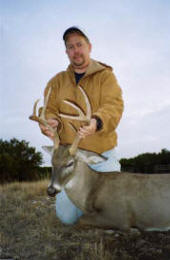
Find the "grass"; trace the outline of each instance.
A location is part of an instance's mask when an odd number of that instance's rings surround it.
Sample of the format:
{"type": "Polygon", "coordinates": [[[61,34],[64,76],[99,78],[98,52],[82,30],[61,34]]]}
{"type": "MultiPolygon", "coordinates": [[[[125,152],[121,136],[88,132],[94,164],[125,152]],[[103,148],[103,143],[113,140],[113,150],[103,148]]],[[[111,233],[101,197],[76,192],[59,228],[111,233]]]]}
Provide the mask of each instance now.
{"type": "Polygon", "coordinates": [[[170,259],[170,233],[156,233],[152,232],[148,233],[134,233],[106,232],[105,230],[94,228],[86,228],[78,225],[72,226],[65,226],[56,218],[55,211],[55,199],[47,197],[46,190],[49,181],[47,180],[30,183],[13,183],[0,186],[0,259],[10,258],[17,260],[54,260],[68,260],[72,259],[77,260],[114,260],[157,259],[161,260],[170,259]]]}

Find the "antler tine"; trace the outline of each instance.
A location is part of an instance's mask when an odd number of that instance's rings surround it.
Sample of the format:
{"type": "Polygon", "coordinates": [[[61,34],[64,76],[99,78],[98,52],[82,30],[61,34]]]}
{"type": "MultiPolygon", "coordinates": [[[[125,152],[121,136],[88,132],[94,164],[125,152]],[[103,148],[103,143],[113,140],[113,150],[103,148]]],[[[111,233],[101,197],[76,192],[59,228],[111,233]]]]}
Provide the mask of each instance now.
{"type": "MultiPolygon", "coordinates": [[[[84,90],[83,90],[81,86],[78,87],[83,95],[86,105],[86,115],[83,111],[83,110],[73,103],[69,101],[65,100],[63,102],[71,106],[77,111],[79,115],[77,116],[71,116],[66,114],[60,113],[60,116],[65,118],[77,120],[82,121],[88,123],[90,122],[91,116],[91,108],[89,100],[87,95],[84,90]]],[[[75,155],[76,151],[78,147],[78,145],[81,139],[77,133],[76,136],[69,150],[69,151],[71,155],[75,155]]]]}
{"type": "Polygon", "coordinates": [[[80,120],[86,121],[87,119],[86,120],[86,115],[84,113],[81,108],[78,107],[78,106],[71,102],[66,100],[63,101],[63,102],[71,106],[77,110],[79,114],[79,116],[71,116],[61,113],[60,114],[61,117],[67,118],[71,119],[80,120]]]}
{"type": "Polygon", "coordinates": [[[90,121],[91,117],[91,107],[88,97],[82,87],[79,86],[79,88],[82,93],[84,97],[87,109],[87,113],[86,116],[89,121],[90,121]]]}
{"type": "Polygon", "coordinates": [[[71,155],[75,155],[78,145],[81,139],[79,135],[78,136],[77,131],[73,124],[69,122],[69,125],[73,130],[76,134],[75,138],[69,150],[69,151],[71,155]]]}
{"type": "Polygon", "coordinates": [[[28,118],[35,121],[39,120],[38,119],[38,117],[36,115],[37,105],[40,99],[37,99],[34,104],[33,110],[33,114],[28,118]]]}
{"type": "Polygon", "coordinates": [[[69,150],[70,155],[73,155],[73,157],[76,153],[78,146],[79,142],[81,141],[81,137],[77,134],[76,134],[75,138],[69,150]]]}
{"type": "Polygon", "coordinates": [[[51,88],[49,88],[48,92],[44,100],[44,105],[42,109],[42,111],[40,117],[41,119],[46,120],[45,117],[45,113],[48,102],[49,97],[51,93],[51,88]]]}
{"type": "Polygon", "coordinates": [[[68,123],[69,125],[76,134],[77,130],[75,126],[70,122],[68,123]]]}
{"type": "Polygon", "coordinates": [[[51,88],[49,88],[48,92],[44,100],[44,105],[42,109],[41,113],[39,117],[36,115],[37,109],[37,105],[39,101],[39,99],[34,103],[33,112],[33,114],[28,118],[39,123],[47,127],[54,135],[54,148],[57,148],[59,144],[59,137],[57,131],[55,130],[50,126],[45,118],[45,113],[48,102],[49,97],[51,92],[51,88]]]}
{"type": "Polygon", "coordinates": [[[57,149],[59,145],[60,141],[59,136],[57,132],[57,130],[55,130],[54,135],[54,149],[57,149]]]}
{"type": "Polygon", "coordinates": [[[87,109],[86,115],[83,111],[83,110],[73,103],[67,100],[63,100],[63,102],[73,107],[78,112],[79,116],[71,116],[66,114],[60,113],[60,116],[65,118],[77,120],[89,123],[91,118],[91,108],[89,100],[85,92],[82,88],[83,87],[79,86],[78,87],[82,93],[84,97],[87,109]]]}
{"type": "Polygon", "coordinates": [[[34,102],[33,113],[29,118],[30,119],[34,121],[38,122],[49,128],[49,130],[53,132],[54,131],[52,127],[48,124],[46,119],[45,118],[45,112],[47,104],[51,90],[50,88],[49,90],[46,97],[45,98],[44,107],[42,109],[41,113],[39,117],[37,115],[37,105],[40,99],[37,99],[35,103],[34,102]]]}

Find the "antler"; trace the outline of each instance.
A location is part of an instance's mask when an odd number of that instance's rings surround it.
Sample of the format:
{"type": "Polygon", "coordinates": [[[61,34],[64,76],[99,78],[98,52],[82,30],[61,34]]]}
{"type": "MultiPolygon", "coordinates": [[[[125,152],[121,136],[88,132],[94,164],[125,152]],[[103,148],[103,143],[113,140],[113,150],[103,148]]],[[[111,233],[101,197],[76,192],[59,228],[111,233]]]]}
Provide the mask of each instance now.
{"type": "MultiPolygon", "coordinates": [[[[86,93],[85,92],[82,88],[83,87],[79,86],[78,87],[83,95],[85,100],[87,110],[86,115],[83,111],[83,110],[76,105],[69,101],[65,100],[63,102],[73,107],[77,111],[79,115],[77,116],[72,116],[61,113],[60,112],[60,116],[65,118],[77,120],[84,122],[88,124],[90,123],[91,115],[91,108],[89,100],[86,93]]],[[[77,133],[76,136],[69,150],[70,154],[73,155],[75,154],[79,143],[81,139],[77,133]]],[[[70,124],[72,128],[76,131],[72,124],[70,124]]]]}
{"type": "Polygon", "coordinates": [[[48,92],[45,98],[44,99],[44,105],[41,112],[39,117],[35,114],[37,114],[37,105],[39,101],[39,100],[38,98],[34,104],[33,110],[33,114],[29,117],[29,119],[37,122],[47,127],[54,135],[54,148],[58,148],[59,144],[59,137],[57,131],[52,128],[49,124],[45,117],[45,113],[48,102],[49,97],[51,92],[51,88],[49,88],[48,92]]]}

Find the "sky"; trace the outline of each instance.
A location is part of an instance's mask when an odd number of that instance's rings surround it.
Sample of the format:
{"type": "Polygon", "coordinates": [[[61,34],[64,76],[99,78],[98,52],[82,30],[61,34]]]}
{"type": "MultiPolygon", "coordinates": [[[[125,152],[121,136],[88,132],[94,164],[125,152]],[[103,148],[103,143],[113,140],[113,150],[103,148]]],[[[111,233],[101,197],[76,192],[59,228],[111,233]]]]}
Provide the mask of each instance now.
{"type": "Polygon", "coordinates": [[[43,91],[48,81],[57,73],[66,69],[69,64],[62,38],[63,33],[69,26],[77,26],[87,34],[92,44],[92,50],[91,57],[112,66],[118,81],[122,89],[125,107],[122,119],[117,129],[118,137],[117,153],[119,158],[130,158],[146,152],[159,152],[165,148],[170,150],[170,0],[164,0],[92,0],[81,1],[73,0],[0,0],[0,123],[0,139],[9,140],[14,137],[20,140],[26,140],[39,151],[43,153],[44,165],[50,165],[50,159],[40,147],[44,145],[52,145],[51,141],[41,133],[37,124],[27,118],[32,114],[33,103],[37,98],[41,98],[40,107],[43,101],[43,91]]]}

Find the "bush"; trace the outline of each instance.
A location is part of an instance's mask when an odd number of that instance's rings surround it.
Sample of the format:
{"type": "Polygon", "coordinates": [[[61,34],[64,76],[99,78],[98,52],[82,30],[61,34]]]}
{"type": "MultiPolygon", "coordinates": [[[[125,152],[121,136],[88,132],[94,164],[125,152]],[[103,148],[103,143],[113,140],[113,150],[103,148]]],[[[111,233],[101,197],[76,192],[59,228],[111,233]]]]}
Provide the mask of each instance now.
{"type": "Polygon", "coordinates": [[[42,155],[40,152],[36,152],[36,149],[33,147],[29,147],[29,143],[25,141],[24,140],[20,141],[14,138],[9,141],[4,141],[0,138],[0,181],[1,183],[14,181],[30,181],[38,179],[38,170],[40,166],[42,163],[42,155]]]}

